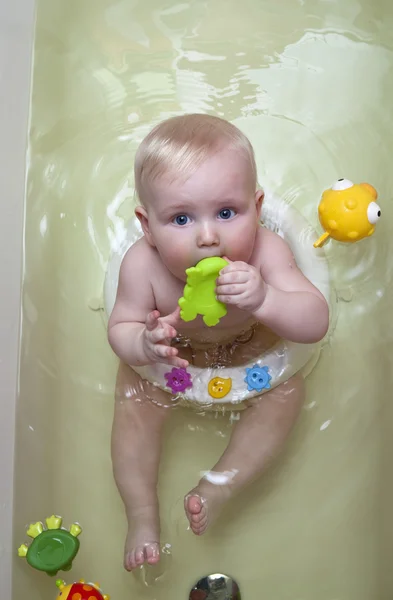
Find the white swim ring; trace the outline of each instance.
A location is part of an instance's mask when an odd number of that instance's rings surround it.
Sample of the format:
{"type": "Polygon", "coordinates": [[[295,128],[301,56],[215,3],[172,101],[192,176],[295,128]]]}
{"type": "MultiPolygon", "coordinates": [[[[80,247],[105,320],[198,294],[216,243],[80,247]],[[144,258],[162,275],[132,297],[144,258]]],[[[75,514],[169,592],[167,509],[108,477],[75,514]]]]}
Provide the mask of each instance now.
{"type": "MultiPolygon", "coordinates": [[[[275,387],[300,371],[306,376],[310,373],[318,359],[322,343],[304,344],[281,340],[276,345],[249,363],[238,367],[218,368],[198,368],[190,365],[186,370],[175,369],[171,366],[160,363],[132,368],[144,379],[173,394],[175,382],[189,386],[176,395],[187,401],[201,405],[228,404],[237,404],[275,387]],[[216,377],[231,381],[230,389],[223,397],[215,398],[210,395],[209,386],[216,377]]],[[[264,226],[278,233],[289,245],[302,272],[323,294],[330,306],[333,296],[327,260],[323,251],[312,248],[318,236],[309,223],[296,209],[274,194],[265,191],[265,197],[262,208],[262,221],[264,226]]],[[[109,261],[104,284],[104,302],[106,315],[110,314],[114,305],[121,262],[128,248],[143,235],[139,222],[136,217],[130,221],[125,242],[113,254],[109,261]]]]}

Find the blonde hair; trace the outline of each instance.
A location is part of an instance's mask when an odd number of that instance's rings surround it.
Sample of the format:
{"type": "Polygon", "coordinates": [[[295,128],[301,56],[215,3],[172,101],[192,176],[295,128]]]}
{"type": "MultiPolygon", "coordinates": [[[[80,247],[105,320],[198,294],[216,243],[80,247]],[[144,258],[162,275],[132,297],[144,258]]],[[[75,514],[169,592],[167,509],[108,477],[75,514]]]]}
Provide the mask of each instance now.
{"type": "Polygon", "coordinates": [[[205,114],[188,114],[170,118],[158,124],[142,141],[137,151],[134,164],[135,184],[137,194],[140,202],[144,202],[143,190],[145,182],[151,182],[165,174],[172,173],[174,180],[180,179],[185,180],[192,175],[201,164],[210,156],[214,154],[224,147],[233,149],[243,154],[249,162],[251,176],[256,190],[257,176],[254,152],[250,141],[236,126],[221,118],[205,114]]]}

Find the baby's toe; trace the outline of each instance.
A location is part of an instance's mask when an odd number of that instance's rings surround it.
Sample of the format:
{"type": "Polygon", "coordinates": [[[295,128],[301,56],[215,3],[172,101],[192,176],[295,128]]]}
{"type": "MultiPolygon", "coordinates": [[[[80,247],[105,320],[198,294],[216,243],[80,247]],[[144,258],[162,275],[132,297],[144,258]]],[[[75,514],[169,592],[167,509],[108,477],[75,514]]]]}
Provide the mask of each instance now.
{"type": "Polygon", "coordinates": [[[194,495],[186,497],[185,502],[185,508],[186,510],[190,515],[191,516],[199,515],[202,508],[202,502],[200,497],[196,495],[194,495]]]}
{"type": "Polygon", "coordinates": [[[139,566],[143,564],[145,559],[144,552],[144,548],[142,547],[137,547],[135,550],[135,566],[139,566]]]}
{"type": "Polygon", "coordinates": [[[126,552],[125,554],[124,561],[124,566],[127,571],[131,571],[132,569],[136,567],[135,555],[135,551],[136,550],[132,549],[131,550],[126,552]]]}
{"type": "Polygon", "coordinates": [[[207,515],[203,515],[199,520],[198,522],[193,522],[192,525],[192,529],[194,533],[199,534],[203,533],[206,529],[208,520],[207,515]]]}
{"type": "Polygon", "coordinates": [[[159,547],[158,543],[152,543],[145,546],[145,554],[148,564],[156,564],[159,560],[159,547]]]}
{"type": "Polygon", "coordinates": [[[202,509],[199,513],[195,514],[191,514],[191,519],[192,523],[197,525],[203,521],[206,517],[206,512],[203,507],[202,509]]]}

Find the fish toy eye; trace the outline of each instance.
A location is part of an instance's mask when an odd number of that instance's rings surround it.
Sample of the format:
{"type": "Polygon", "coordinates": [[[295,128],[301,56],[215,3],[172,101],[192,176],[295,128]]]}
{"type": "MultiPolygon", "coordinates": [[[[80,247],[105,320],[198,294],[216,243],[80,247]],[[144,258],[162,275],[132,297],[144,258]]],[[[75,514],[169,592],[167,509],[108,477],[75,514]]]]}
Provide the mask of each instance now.
{"type": "Polygon", "coordinates": [[[377,223],[381,216],[381,210],[378,204],[374,202],[371,202],[368,207],[367,212],[367,216],[369,223],[373,225],[377,223]]]}
{"type": "Polygon", "coordinates": [[[341,191],[353,187],[353,182],[347,179],[341,178],[334,183],[332,187],[332,190],[337,191],[341,191]]]}

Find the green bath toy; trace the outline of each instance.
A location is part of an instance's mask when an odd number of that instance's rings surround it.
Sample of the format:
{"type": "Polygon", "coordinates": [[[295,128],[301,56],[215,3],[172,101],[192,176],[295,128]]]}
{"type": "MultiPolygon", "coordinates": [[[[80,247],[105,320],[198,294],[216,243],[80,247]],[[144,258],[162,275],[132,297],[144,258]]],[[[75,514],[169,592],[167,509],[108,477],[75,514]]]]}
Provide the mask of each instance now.
{"type": "Polygon", "coordinates": [[[181,309],[180,316],[186,322],[194,320],[198,314],[202,315],[204,323],[208,326],[213,326],[217,324],[221,318],[227,314],[227,310],[225,304],[217,300],[215,294],[216,280],[221,269],[225,267],[228,263],[222,257],[209,257],[201,260],[197,265],[186,270],[187,280],[184,290],[184,296],[179,299],[178,303],[181,309]]]}
{"type": "Polygon", "coordinates": [[[67,571],[71,569],[73,560],[78,552],[80,544],[77,538],[82,531],[80,525],[75,523],[71,526],[69,531],[61,527],[63,518],[53,515],[46,519],[47,529],[44,529],[43,523],[39,522],[30,525],[26,535],[34,539],[30,546],[23,544],[18,549],[19,557],[25,557],[30,566],[38,570],[46,572],[50,576],[56,575],[59,570],[67,571]]]}

